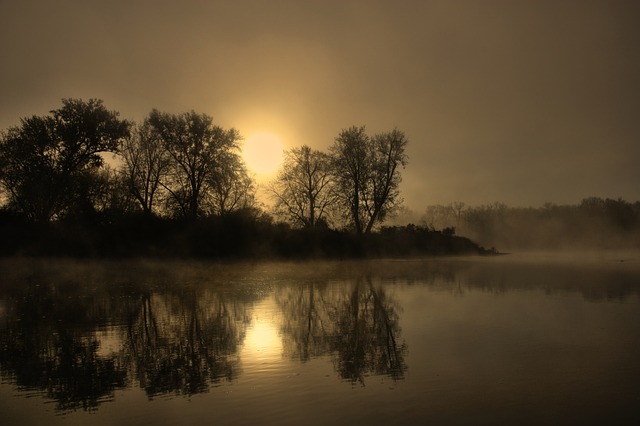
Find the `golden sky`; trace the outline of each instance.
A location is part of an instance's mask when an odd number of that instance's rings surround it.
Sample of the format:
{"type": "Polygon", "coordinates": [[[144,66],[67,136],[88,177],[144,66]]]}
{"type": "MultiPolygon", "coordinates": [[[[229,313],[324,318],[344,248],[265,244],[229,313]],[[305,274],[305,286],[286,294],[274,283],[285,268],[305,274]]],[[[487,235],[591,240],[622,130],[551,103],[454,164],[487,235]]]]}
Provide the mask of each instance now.
{"type": "Polygon", "coordinates": [[[177,1],[95,0],[0,0],[0,129],[18,124],[21,117],[44,114],[60,105],[61,98],[99,98],[126,118],[140,122],[153,108],[175,113],[193,110],[211,115],[220,126],[237,128],[245,138],[260,131],[276,134],[288,148],[305,144],[325,151],[342,128],[365,124],[371,134],[399,127],[409,137],[409,162],[401,189],[407,206],[419,213],[429,204],[463,201],[471,205],[500,201],[515,206],[541,206],[544,202],[575,203],[588,196],[640,199],[640,2],[629,0],[506,0],[281,0],[177,1]]]}

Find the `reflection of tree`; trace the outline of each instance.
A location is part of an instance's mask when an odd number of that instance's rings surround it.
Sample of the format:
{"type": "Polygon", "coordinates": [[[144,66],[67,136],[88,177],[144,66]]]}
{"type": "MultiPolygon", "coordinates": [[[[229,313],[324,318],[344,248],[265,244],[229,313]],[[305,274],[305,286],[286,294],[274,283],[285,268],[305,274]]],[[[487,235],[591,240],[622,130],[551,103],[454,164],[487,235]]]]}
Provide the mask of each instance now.
{"type": "Polygon", "coordinates": [[[46,383],[41,383],[40,387],[46,390],[48,396],[56,400],[60,409],[64,410],[81,408],[86,409],[95,409],[102,400],[111,398],[115,390],[123,387],[126,383],[127,372],[116,357],[102,357],[97,355],[98,343],[95,339],[68,334],[61,337],[55,347],[57,347],[57,353],[48,353],[43,357],[39,357],[40,363],[38,372],[40,380],[46,379],[46,383]]]}
{"type": "Polygon", "coordinates": [[[282,288],[276,297],[287,318],[282,329],[286,348],[292,356],[305,361],[314,356],[332,354],[336,370],[343,379],[362,383],[367,374],[387,375],[395,379],[402,379],[407,367],[404,360],[407,349],[400,335],[399,319],[396,304],[386,293],[382,287],[376,288],[370,279],[357,278],[352,286],[342,286],[336,291],[328,292],[326,286],[310,284],[292,288],[282,288]]]}
{"type": "Polygon", "coordinates": [[[282,331],[285,348],[293,358],[298,358],[303,362],[327,352],[328,340],[327,342],[328,331],[325,327],[326,317],[323,312],[318,310],[325,306],[323,296],[318,292],[322,286],[312,283],[295,288],[288,288],[278,294],[278,301],[285,314],[283,320],[282,331]],[[316,298],[320,298],[320,306],[318,306],[316,298]]]}
{"type": "Polygon", "coordinates": [[[222,380],[231,380],[237,373],[237,349],[243,334],[237,325],[243,317],[244,306],[228,302],[218,295],[210,294],[199,295],[192,291],[186,291],[178,296],[170,298],[147,294],[142,296],[135,312],[129,318],[127,324],[127,341],[126,350],[133,364],[136,378],[149,395],[170,392],[189,394],[207,391],[210,383],[216,383],[222,380]]]}
{"type": "Polygon", "coordinates": [[[96,409],[100,402],[111,398],[115,390],[127,384],[127,370],[116,356],[98,356],[99,344],[95,337],[82,326],[58,318],[64,318],[65,307],[71,312],[79,311],[78,307],[90,299],[71,298],[71,303],[55,303],[55,291],[48,287],[34,287],[25,297],[10,300],[14,303],[16,315],[9,325],[0,329],[0,368],[3,378],[13,381],[20,388],[43,391],[48,397],[56,400],[58,409],[65,411],[79,409],[89,410],[96,409]]]}
{"type": "Polygon", "coordinates": [[[0,377],[24,391],[34,392],[55,400],[59,410],[96,410],[100,403],[112,399],[114,391],[138,383],[150,396],[170,392],[189,394],[207,391],[211,385],[236,377],[238,373],[237,355],[248,317],[245,312],[247,301],[255,297],[254,293],[225,296],[222,291],[210,291],[197,287],[179,286],[172,282],[172,292],[158,284],[151,289],[149,285],[136,283],[118,284],[113,282],[96,280],[93,272],[84,276],[85,271],[48,273],[37,270],[26,274],[13,274],[11,285],[0,286],[0,369],[0,377]],[[110,330],[103,337],[101,330],[110,330]]]}
{"type": "Polygon", "coordinates": [[[371,373],[388,375],[395,379],[403,378],[406,367],[404,356],[406,352],[406,344],[397,342],[400,332],[398,321],[398,314],[394,304],[386,295],[383,288],[376,289],[368,276],[366,286],[358,279],[352,290],[341,298],[336,305],[332,315],[336,326],[331,348],[335,356],[335,365],[342,378],[356,382],[363,382],[364,375],[371,373]]]}

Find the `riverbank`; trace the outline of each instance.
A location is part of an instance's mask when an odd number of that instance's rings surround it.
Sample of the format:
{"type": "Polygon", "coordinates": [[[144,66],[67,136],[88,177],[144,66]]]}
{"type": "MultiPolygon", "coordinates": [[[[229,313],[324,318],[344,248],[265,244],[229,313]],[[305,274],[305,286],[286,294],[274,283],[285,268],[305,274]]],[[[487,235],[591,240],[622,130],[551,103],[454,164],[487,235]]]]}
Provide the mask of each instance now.
{"type": "Polygon", "coordinates": [[[139,257],[172,258],[251,259],[301,259],[324,258],[329,259],[378,257],[410,257],[430,255],[483,255],[498,254],[496,250],[483,248],[467,238],[455,235],[451,230],[440,231],[418,226],[384,227],[367,235],[358,235],[351,232],[324,228],[304,229],[295,229],[285,224],[257,220],[239,215],[220,218],[208,218],[195,221],[186,221],[139,217],[100,223],[69,223],[59,222],[39,224],[25,223],[4,223],[0,225],[0,256],[63,256],[85,258],[116,258],[139,257]]]}

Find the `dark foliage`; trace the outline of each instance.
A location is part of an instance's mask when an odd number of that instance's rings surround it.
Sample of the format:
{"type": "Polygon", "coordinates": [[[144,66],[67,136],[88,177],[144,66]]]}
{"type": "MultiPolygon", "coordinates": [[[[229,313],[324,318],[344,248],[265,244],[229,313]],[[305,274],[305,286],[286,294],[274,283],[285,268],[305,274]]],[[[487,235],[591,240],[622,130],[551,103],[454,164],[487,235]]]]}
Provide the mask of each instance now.
{"type": "Polygon", "coordinates": [[[382,228],[379,232],[363,235],[323,228],[293,228],[286,224],[273,222],[270,217],[253,209],[234,211],[226,215],[194,219],[163,218],[140,213],[132,214],[103,213],[85,221],[61,221],[46,223],[32,223],[6,211],[0,212],[0,255],[95,257],[115,257],[240,258],[330,258],[385,257],[458,254],[485,254],[489,252],[469,240],[449,233],[416,226],[382,228]]]}
{"type": "Polygon", "coordinates": [[[0,185],[6,192],[8,204],[12,209],[23,214],[32,221],[45,222],[85,210],[91,205],[96,186],[95,175],[104,163],[101,153],[117,152],[119,144],[129,136],[130,122],[118,118],[118,112],[107,110],[101,100],[92,99],[87,102],[75,99],[63,99],[63,106],[50,112],[49,116],[35,116],[23,119],[20,126],[13,127],[0,135],[0,185]]]}

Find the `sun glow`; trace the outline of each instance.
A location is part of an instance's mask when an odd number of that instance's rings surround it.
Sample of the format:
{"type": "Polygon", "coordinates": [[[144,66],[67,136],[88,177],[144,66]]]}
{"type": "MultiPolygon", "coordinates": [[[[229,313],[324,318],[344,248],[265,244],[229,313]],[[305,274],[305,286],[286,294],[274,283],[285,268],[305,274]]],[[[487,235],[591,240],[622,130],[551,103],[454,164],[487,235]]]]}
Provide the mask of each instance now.
{"type": "Polygon", "coordinates": [[[245,140],[242,151],[244,160],[249,170],[259,175],[272,175],[277,172],[282,162],[284,146],[282,142],[276,135],[270,133],[262,132],[251,135],[245,140]]]}
{"type": "Polygon", "coordinates": [[[255,306],[252,316],[252,322],[246,331],[242,353],[243,363],[247,366],[256,364],[260,365],[259,370],[262,371],[273,368],[280,361],[282,354],[282,340],[278,330],[279,328],[280,316],[275,312],[276,308],[273,300],[269,299],[262,301],[255,306]]]}
{"type": "Polygon", "coordinates": [[[276,329],[272,324],[263,322],[257,322],[247,332],[245,343],[250,350],[257,352],[279,352],[281,349],[281,345],[280,338],[276,329]]]}
{"type": "Polygon", "coordinates": [[[254,321],[254,324],[247,330],[241,355],[243,365],[249,370],[261,373],[265,373],[272,372],[277,369],[282,357],[282,341],[277,329],[273,323],[261,321],[254,321]]]}

